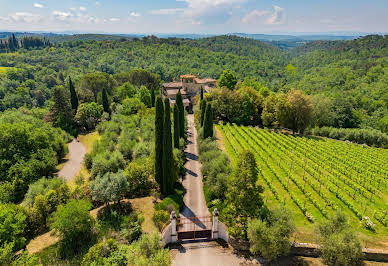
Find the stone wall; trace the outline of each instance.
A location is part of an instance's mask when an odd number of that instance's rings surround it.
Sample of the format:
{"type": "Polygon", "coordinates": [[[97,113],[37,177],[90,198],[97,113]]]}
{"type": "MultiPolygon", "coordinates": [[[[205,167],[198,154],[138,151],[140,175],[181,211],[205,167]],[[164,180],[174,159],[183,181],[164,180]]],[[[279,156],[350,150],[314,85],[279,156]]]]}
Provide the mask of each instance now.
{"type": "Polygon", "coordinates": [[[162,235],[162,240],[165,246],[166,245],[172,243],[172,235],[171,237],[172,231],[172,225],[171,223],[163,230],[162,235]]]}
{"type": "Polygon", "coordinates": [[[227,242],[229,241],[229,237],[226,229],[228,228],[223,224],[223,223],[219,221],[218,226],[218,237],[219,239],[223,239],[226,243],[227,242]]]}

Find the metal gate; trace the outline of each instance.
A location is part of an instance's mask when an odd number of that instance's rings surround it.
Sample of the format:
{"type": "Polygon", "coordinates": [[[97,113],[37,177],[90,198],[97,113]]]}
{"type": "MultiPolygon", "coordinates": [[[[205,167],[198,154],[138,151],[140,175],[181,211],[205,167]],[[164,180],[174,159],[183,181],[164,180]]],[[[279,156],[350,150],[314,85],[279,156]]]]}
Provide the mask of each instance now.
{"type": "Polygon", "coordinates": [[[212,216],[204,216],[202,217],[181,217],[177,219],[177,230],[178,240],[197,239],[210,239],[212,236],[212,216]]]}

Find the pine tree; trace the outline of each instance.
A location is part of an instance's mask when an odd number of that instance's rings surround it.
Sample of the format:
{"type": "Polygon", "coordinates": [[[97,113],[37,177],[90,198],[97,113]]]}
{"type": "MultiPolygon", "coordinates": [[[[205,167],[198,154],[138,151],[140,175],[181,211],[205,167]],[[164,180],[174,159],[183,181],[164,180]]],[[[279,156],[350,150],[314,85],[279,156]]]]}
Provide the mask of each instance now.
{"type": "Polygon", "coordinates": [[[103,88],[102,93],[102,103],[104,111],[108,113],[109,114],[111,114],[111,112],[108,99],[107,93],[105,88],[103,88]]]}
{"type": "Polygon", "coordinates": [[[207,106],[206,100],[202,100],[200,104],[201,117],[200,121],[201,123],[201,127],[203,127],[204,123],[205,114],[206,108],[206,104],[207,106]]]}
{"type": "Polygon", "coordinates": [[[164,128],[163,135],[163,161],[162,159],[163,165],[163,183],[162,190],[163,194],[168,195],[172,193],[173,187],[173,156],[172,145],[171,122],[171,118],[170,103],[168,98],[166,98],[165,101],[164,120],[163,124],[164,128]]]}
{"type": "Polygon", "coordinates": [[[185,134],[185,123],[184,112],[184,108],[182,96],[179,90],[176,96],[176,104],[178,105],[179,111],[179,121],[180,133],[180,137],[182,137],[183,138],[185,134]]]}
{"type": "Polygon", "coordinates": [[[175,148],[179,148],[180,133],[179,116],[179,109],[177,105],[178,104],[175,104],[173,109],[173,113],[174,131],[174,146],[175,148]]]}
{"type": "Polygon", "coordinates": [[[202,102],[204,95],[204,93],[203,88],[201,85],[200,94],[200,99],[202,102]]]}
{"type": "Polygon", "coordinates": [[[163,102],[161,97],[157,97],[156,101],[155,124],[155,179],[156,181],[159,185],[162,190],[163,187],[163,135],[164,127],[163,129],[164,113],[164,109],[163,102]]]}
{"type": "Polygon", "coordinates": [[[204,134],[204,139],[213,137],[213,114],[211,105],[210,103],[206,105],[205,117],[204,122],[204,130],[203,128],[204,134]]]}
{"type": "Polygon", "coordinates": [[[151,107],[155,107],[155,93],[154,89],[151,89],[151,107]]]}
{"type": "Polygon", "coordinates": [[[78,98],[73,84],[70,75],[69,78],[69,87],[71,98],[71,102],[72,108],[73,110],[77,110],[78,108],[78,98]]]}

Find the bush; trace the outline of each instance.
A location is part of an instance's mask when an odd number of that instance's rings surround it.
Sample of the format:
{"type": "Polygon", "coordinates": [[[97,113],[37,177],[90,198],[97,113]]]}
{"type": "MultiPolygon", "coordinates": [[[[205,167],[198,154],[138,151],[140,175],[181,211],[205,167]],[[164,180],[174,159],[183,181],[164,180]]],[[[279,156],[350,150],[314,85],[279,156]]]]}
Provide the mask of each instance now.
{"type": "Polygon", "coordinates": [[[91,247],[86,255],[82,258],[82,266],[97,265],[114,265],[123,266],[127,265],[126,253],[128,252],[128,247],[124,248],[120,247],[114,239],[109,239],[99,243],[91,247]],[[116,258],[120,257],[120,259],[116,258]]]}
{"type": "Polygon", "coordinates": [[[20,249],[24,245],[26,240],[24,236],[26,224],[26,216],[21,208],[13,204],[1,204],[0,207],[0,247],[8,243],[13,243],[14,251],[20,249]]]}
{"type": "Polygon", "coordinates": [[[61,237],[60,248],[60,252],[62,256],[67,256],[81,251],[84,247],[88,245],[93,238],[93,233],[92,231],[94,223],[94,219],[90,216],[89,211],[92,205],[88,202],[83,200],[78,201],[76,200],[72,200],[65,205],[59,206],[58,210],[53,214],[51,228],[61,237]]]}
{"type": "Polygon", "coordinates": [[[160,232],[162,232],[162,231],[168,223],[170,219],[170,216],[168,212],[164,210],[155,210],[153,215],[152,219],[154,223],[160,232]]]}
{"type": "Polygon", "coordinates": [[[248,226],[248,236],[251,246],[250,251],[254,254],[259,254],[268,261],[271,261],[281,256],[289,255],[291,245],[289,238],[295,229],[290,219],[291,215],[287,210],[281,209],[274,212],[265,220],[256,219],[251,221],[248,226]]]}
{"type": "Polygon", "coordinates": [[[372,146],[380,147],[384,148],[388,148],[388,135],[378,130],[371,129],[345,128],[322,127],[320,128],[315,128],[311,129],[309,133],[313,135],[331,138],[345,141],[346,140],[357,143],[362,144],[366,144],[372,146]]]}
{"type": "Polygon", "coordinates": [[[145,164],[139,164],[135,162],[131,162],[127,167],[124,172],[124,174],[126,177],[129,185],[128,194],[129,197],[144,196],[149,195],[151,187],[150,177],[151,173],[151,171],[147,165],[145,164]]]}
{"type": "Polygon", "coordinates": [[[345,215],[341,213],[336,213],[327,220],[318,225],[316,229],[317,233],[317,240],[321,247],[322,258],[325,264],[330,265],[360,265],[363,257],[362,249],[360,241],[357,236],[352,230],[351,226],[349,224],[345,215]]]}

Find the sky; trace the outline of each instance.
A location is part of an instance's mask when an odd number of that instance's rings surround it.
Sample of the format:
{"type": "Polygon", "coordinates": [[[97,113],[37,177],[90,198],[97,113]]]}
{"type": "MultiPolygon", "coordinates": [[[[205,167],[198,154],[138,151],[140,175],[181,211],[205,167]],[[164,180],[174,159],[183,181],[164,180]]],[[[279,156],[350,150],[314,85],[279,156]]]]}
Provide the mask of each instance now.
{"type": "Polygon", "coordinates": [[[129,0],[27,0],[0,0],[0,30],[14,31],[77,32],[120,33],[182,33],[217,34],[238,32],[251,33],[309,33],[350,32],[387,32],[388,26],[388,0],[143,0],[139,1],[129,0]]]}

